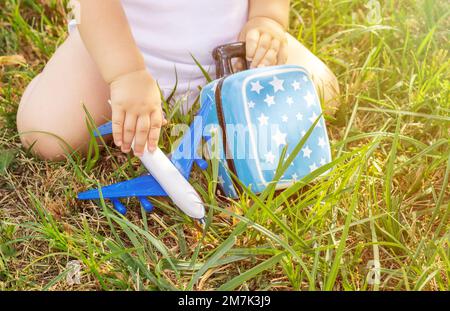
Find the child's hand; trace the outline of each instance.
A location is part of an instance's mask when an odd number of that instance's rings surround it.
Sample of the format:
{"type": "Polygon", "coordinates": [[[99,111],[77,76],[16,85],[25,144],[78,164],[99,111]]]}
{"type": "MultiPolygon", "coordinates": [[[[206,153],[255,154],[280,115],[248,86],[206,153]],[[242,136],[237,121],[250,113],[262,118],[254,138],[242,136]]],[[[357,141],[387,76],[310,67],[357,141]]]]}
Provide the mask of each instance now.
{"type": "Polygon", "coordinates": [[[276,65],[281,65],[286,63],[288,55],[287,48],[287,41],[286,32],[282,25],[277,22],[276,21],[266,17],[254,17],[248,21],[240,35],[240,40],[246,42],[246,48],[247,60],[251,62],[251,68],[276,65]]]}
{"type": "Polygon", "coordinates": [[[134,150],[135,155],[142,156],[146,143],[150,152],[154,151],[157,146],[162,125],[166,123],[163,117],[161,103],[160,92],[156,82],[145,69],[127,74],[118,77],[110,84],[113,128],[113,135],[115,144],[120,147],[123,152],[127,153],[131,151],[133,139],[135,139],[134,150]]]}

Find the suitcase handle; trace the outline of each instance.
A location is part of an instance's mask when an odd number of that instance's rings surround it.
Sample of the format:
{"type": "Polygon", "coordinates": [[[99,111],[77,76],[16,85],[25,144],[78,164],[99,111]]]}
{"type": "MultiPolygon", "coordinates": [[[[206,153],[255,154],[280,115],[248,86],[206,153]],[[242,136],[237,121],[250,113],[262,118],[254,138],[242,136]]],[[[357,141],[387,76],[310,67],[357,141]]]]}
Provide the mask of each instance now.
{"type": "Polygon", "coordinates": [[[231,60],[237,58],[242,60],[244,65],[244,70],[248,68],[246,57],[246,47],[244,42],[236,42],[234,43],[228,44],[217,47],[213,50],[213,57],[215,61],[216,67],[216,78],[221,78],[225,77],[234,73],[232,64],[231,60]]]}

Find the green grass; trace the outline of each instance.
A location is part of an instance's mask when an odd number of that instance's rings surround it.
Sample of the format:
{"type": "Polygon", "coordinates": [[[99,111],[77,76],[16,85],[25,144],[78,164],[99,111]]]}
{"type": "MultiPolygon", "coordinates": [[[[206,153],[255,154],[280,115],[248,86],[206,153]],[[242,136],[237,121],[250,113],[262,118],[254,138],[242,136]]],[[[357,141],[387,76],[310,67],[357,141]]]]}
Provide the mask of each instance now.
{"type": "MultiPolygon", "coordinates": [[[[192,182],[208,206],[208,219],[205,233],[168,201],[155,201],[156,211],[146,215],[134,199],[129,202],[130,211],[126,218],[119,216],[104,202],[78,202],[75,193],[88,188],[137,176],[142,170],[138,160],[124,156],[115,147],[92,144],[91,155],[85,160],[74,155],[67,163],[46,163],[37,160],[21,148],[15,127],[15,114],[23,89],[40,70],[66,35],[65,10],[60,1],[6,0],[1,3],[0,21],[0,289],[91,290],[192,290],[208,289],[249,290],[450,290],[449,214],[450,129],[450,70],[449,51],[450,5],[445,0],[380,1],[381,19],[377,19],[375,2],[358,0],[330,1],[292,1],[291,33],[330,65],[338,76],[342,90],[341,107],[335,118],[328,116],[328,127],[332,143],[334,162],[280,193],[270,187],[259,196],[247,191],[235,202],[215,194],[215,164],[205,172],[195,169],[192,182]],[[77,260],[82,263],[81,284],[70,286],[65,282],[67,261],[77,260]],[[331,168],[327,175],[311,183],[314,178],[331,168]]],[[[178,108],[168,112],[172,124],[190,122],[193,113],[183,116],[178,108]]],[[[172,139],[169,126],[163,134],[162,146],[167,151],[172,139]]]]}

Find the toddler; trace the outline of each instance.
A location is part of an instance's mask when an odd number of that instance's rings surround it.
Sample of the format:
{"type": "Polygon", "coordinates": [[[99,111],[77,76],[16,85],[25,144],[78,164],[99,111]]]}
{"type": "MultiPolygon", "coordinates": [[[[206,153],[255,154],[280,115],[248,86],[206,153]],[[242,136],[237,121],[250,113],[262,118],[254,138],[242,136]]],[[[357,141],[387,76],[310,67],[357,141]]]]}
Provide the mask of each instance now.
{"type": "Polygon", "coordinates": [[[167,97],[177,83],[176,98],[185,98],[189,106],[196,97],[199,86],[205,84],[203,74],[193,60],[192,55],[213,75],[215,71],[212,50],[217,46],[238,41],[246,42],[247,58],[252,68],[285,64],[300,65],[308,70],[327,107],[332,107],[338,92],[337,80],[328,67],[287,32],[290,0],[128,0],[77,0],[80,21],[73,27],[66,41],[59,47],[42,72],[28,86],[19,105],[17,124],[23,145],[31,148],[41,159],[56,160],[63,159],[67,150],[65,144],[81,152],[86,151],[89,138],[83,106],[84,104],[98,126],[112,119],[114,143],[125,153],[130,152],[133,139],[135,140],[134,153],[140,156],[146,147],[152,152],[157,146],[161,128],[166,122],[162,112],[160,91],[167,97]]]}

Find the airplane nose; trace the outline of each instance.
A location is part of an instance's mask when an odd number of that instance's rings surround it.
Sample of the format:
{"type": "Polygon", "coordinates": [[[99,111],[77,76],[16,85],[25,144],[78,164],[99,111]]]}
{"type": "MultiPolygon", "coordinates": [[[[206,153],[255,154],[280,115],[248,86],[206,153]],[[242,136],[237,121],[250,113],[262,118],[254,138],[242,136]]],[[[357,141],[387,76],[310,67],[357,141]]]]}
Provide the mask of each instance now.
{"type": "Polygon", "coordinates": [[[154,207],[150,201],[146,198],[144,197],[140,197],[138,198],[141,204],[145,211],[149,213],[153,211],[154,207]]]}
{"type": "Polygon", "coordinates": [[[175,205],[181,209],[184,213],[193,218],[199,219],[204,217],[205,213],[205,209],[201,198],[192,186],[181,173],[179,169],[175,166],[158,147],[152,154],[145,149],[144,154],[140,159],[143,164],[169,196],[175,205]]]}

